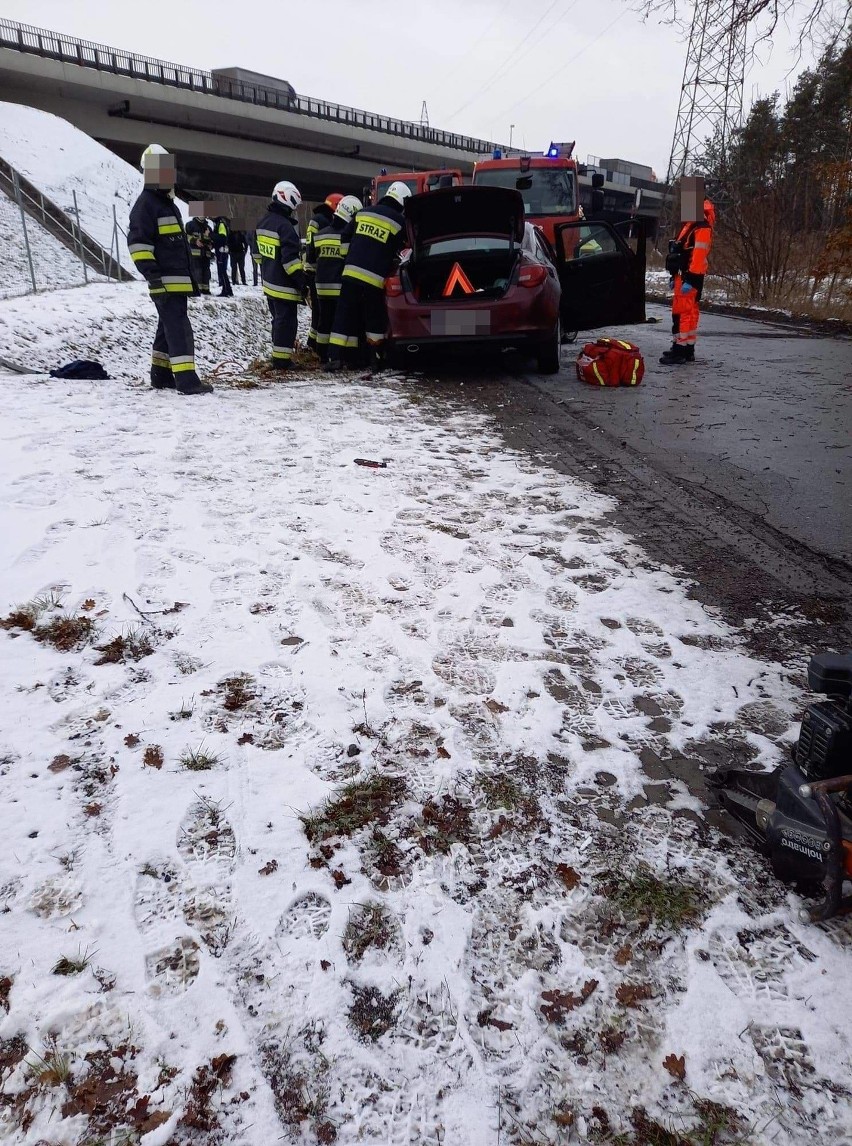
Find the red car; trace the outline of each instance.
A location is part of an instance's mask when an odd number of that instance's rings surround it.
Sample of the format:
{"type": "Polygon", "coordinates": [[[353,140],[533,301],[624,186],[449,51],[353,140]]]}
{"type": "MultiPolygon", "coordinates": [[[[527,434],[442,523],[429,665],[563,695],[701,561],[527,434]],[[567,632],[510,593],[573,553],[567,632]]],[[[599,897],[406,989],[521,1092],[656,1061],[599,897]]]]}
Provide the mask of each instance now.
{"type": "Polygon", "coordinates": [[[557,224],[555,251],[539,228],[525,221],[523,196],[513,188],[470,186],[435,191],[408,198],[405,210],[409,249],[404,255],[397,274],[388,279],[386,286],[390,353],[409,362],[420,349],[474,346],[516,349],[534,356],[542,373],[558,373],[563,332],[644,321],[645,273],[644,235],[638,233],[635,251],[619,231],[626,225],[582,220],[557,224]]]}
{"type": "Polygon", "coordinates": [[[559,314],[561,290],[553,253],[540,231],[525,221],[522,195],[514,189],[458,187],[412,196],[406,203],[406,225],[410,250],[404,256],[396,276],[389,278],[386,286],[390,352],[407,351],[406,360],[422,348],[467,344],[520,349],[536,356],[540,371],[553,374],[559,370],[561,331],[559,314]]]}

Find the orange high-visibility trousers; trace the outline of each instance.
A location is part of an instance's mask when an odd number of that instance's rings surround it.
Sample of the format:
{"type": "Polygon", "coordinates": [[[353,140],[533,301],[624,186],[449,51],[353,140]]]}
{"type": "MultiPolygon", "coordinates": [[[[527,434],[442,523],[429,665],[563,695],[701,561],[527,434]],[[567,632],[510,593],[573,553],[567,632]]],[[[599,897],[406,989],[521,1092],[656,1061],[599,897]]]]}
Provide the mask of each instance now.
{"type": "Polygon", "coordinates": [[[685,346],[695,346],[696,342],[700,316],[698,291],[694,289],[685,294],[680,294],[684,279],[678,274],[675,278],[672,306],[672,331],[674,344],[685,346]]]}

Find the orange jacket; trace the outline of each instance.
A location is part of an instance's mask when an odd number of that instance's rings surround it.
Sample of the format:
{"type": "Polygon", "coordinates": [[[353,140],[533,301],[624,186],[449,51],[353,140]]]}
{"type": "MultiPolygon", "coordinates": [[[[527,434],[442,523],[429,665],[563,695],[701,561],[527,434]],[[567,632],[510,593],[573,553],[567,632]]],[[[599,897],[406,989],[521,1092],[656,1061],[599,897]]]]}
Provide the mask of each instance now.
{"type": "Polygon", "coordinates": [[[709,200],[705,200],[704,206],[705,222],[688,222],[684,224],[678,236],[678,241],[689,257],[685,273],[687,275],[704,276],[707,272],[709,255],[712,244],[713,233],[716,217],[714,205],[709,200]]]}

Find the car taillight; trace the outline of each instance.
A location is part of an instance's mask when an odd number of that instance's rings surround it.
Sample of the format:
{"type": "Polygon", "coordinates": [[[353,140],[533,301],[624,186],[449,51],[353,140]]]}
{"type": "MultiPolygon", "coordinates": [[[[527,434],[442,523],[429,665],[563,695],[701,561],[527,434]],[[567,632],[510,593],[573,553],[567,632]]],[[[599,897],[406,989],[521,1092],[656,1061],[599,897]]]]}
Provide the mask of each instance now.
{"type": "Polygon", "coordinates": [[[531,288],[539,286],[544,282],[547,276],[547,271],[543,266],[537,265],[529,265],[521,268],[518,279],[518,284],[524,287],[531,288]]]}
{"type": "Polygon", "coordinates": [[[397,276],[386,279],[385,288],[385,293],[391,297],[398,297],[404,293],[401,279],[397,276]]]}

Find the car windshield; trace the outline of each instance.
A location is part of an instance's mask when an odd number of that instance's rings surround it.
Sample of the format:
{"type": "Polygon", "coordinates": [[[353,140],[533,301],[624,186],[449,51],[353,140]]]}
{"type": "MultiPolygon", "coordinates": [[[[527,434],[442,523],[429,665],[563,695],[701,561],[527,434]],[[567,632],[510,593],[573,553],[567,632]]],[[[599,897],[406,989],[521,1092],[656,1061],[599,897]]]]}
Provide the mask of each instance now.
{"type": "Polygon", "coordinates": [[[568,169],[540,168],[531,167],[525,174],[517,168],[497,168],[477,170],[474,182],[476,186],[494,186],[519,190],[523,198],[525,211],[528,216],[573,215],[576,211],[575,187],[573,173],[568,169]]]}
{"type": "Polygon", "coordinates": [[[377,200],[383,197],[395,182],[401,182],[411,190],[412,194],[418,194],[418,179],[401,179],[391,178],[377,181],[377,200]]]}
{"type": "Polygon", "coordinates": [[[510,244],[509,240],[494,236],[476,236],[474,237],[462,237],[437,241],[424,245],[423,253],[432,256],[480,251],[509,251],[510,244]]]}

